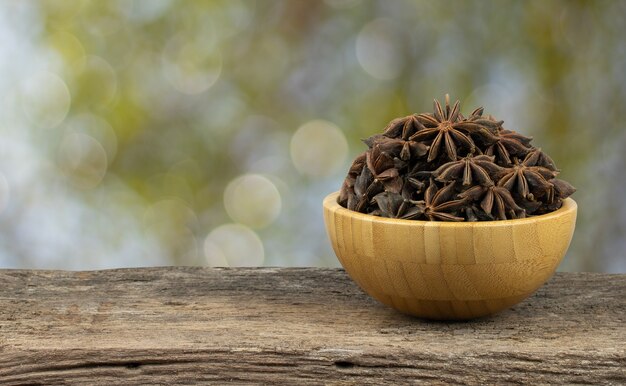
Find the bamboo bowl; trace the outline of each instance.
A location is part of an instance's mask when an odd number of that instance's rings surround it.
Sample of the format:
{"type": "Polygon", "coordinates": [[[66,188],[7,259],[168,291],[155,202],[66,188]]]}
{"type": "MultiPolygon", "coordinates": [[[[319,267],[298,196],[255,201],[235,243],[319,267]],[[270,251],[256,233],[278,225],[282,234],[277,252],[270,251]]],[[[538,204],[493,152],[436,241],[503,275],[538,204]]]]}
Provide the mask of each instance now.
{"type": "Polygon", "coordinates": [[[323,204],[326,229],[337,257],[351,278],[368,294],[383,303],[404,313],[428,319],[447,320],[463,320],[494,314],[522,301],[533,293],[551,277],[568,249],[574,231],[577,211],[577,203],[568,197],[558,211],[525,219],[463,223],[405,220],[384,218],[355,212],[342,207],[337,203],[338,191],[325,197],[323,204]]]}

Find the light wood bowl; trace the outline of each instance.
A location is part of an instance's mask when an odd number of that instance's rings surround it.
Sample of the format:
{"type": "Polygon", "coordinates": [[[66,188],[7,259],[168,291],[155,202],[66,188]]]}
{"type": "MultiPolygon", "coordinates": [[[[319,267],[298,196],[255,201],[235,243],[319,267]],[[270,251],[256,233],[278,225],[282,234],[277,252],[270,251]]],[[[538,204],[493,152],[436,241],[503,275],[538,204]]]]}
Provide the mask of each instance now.
{"type": "Polygon", "coordinates": [[[351,278],[367,293],[381,302],[405,313],[424,318],[442,320],[459,320],[475,318],[498,312],[518,303],[533,293],[551,277],[568,249],[574,231],[577,211],[577,203],[568,197],[559,210],[543,215],[524,219],[459,223],[391,219],[359,213],[342,207],[337,203],[338,191],[327,196],[323,203],[326,228],[336,255],[351,278]]]}

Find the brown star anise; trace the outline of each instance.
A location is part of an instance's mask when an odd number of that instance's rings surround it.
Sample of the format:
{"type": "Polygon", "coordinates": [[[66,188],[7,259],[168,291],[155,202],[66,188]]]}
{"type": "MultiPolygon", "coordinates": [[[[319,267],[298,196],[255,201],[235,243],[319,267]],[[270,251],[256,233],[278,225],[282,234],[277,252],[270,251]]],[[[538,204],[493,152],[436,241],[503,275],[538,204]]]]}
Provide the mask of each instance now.
{"type": "Polygon", "coordinates": [[[451,200],[455,195],[456,182],[451,182],[439,190],[435,182],[431,177],[429,186],[425,192],[423,201],[415,202],[416,207],[418,207],[420,212],[430,221],[435,221],[439,220],[444,221],[464,221],[465,219],[450,213],[451,212],[460,208],[467,202],[463,199],[455,200],[451,200]]]}
{"type": "Polygon", "coordinates": [[[420,114],[417,118],[426,128],[415,133],[410,139],[414,141],[422,142],[432,140],[428,153],[427,161],[430,162],[437,158],[441,149],[443,147],[449,160],[456,160],[459,147],[465,147],[469,153],[475,149],[474,143],[471,138],[458,128],[458,122],[460,106],[460,101],[456,102],[451,110],[448,108],[449,104],[447,102],[445,113],[438,100],[434,100],[435,112],[433,115],[427,114],[420,114]]]}
{"type": "Polygon", "coordinates": [[[529,161],[528,162],[533,165],[543,167],[555,172],[559,171],[555,163],[550,156],[543,152],[541,148],[533,148],[528,154],[529,161]]]}
{"type": "Polygon", "coordinates": [[[411,137],[411,140],[422,142],[431,140],[427,161],[430,162],[437,158],[442,148],[443,148],[448,159],[453,161],[457,159],[458,149],[465,148],[468,153],[473,153],[476,147],[474,139],[478,138],[484,143],[491,143],[496,140],[494,134],[483,124],[487,121],[489,125],[493,125],[493,122],[477,118],[469,119],[460,119],[460,102],[456,101],[454,105],[450,107],[448,94],[446,96],[444,110],[438,100],[434,100],[434,114],[421,114],[417,115],[417,119],[425,126],[425,130],[420,130],[411,137]]]}
{"type": "Polygon", "coordinates": [[[531,152],[520,162],[518,158],[514,158],[512,167],[507,169],[498,182],[498,186],[504,187],[511,192],[516,191],[521,197],[532,201],[547,194],[553,186],[548,181],[556,176],[555,172],[547,168],[540,166],[535,166],[538,156],[536,152],[531,152]]]}
{"type": "Polygon", "coordinates": [[[467,221],[471,222],[482,221],[492,221],[496,219],[490,214],[484,212],[480,206],[475,203],[469,203],[461,208],[467,221]]]}
{"type": "Polygon", "coordinates": [[[555,178],[549,181],[553,186],[554,196],[561,199],[566,198],[573,194],[576,190],[572,185],[565,181],[555,178]]]}
{"type": "Polygon", "coordinates": [[[405,179],[404,187],[408,188],[412,186],[412,188],[416,194],[421,194],[425,189],[427,185],[426,179],[433,173],[424,171],[427,169],[427,163],[423,162],[416,162],[412,168],[406,172],[405,179]]]}
{"type": "Polygon", "coordinates": [[[543,201],[545,202],[545,207],[550,211],[560,208],[563,199],[567,198],[577,190],[574,187],[566,181],[555,178],[548,181],[551,185],[551,187],[548,191],[546,196],[543,201]]]}
{"type": "Polygon", "coordinates": [[[479,107],[473,111],[467,119],[467,121],[481,126],[489,129],[492,133],[496,133],[500,129],[502,129],[502,124],[505,122],[501,120],[497,120],[492,116],[487,114],[487,117],[483,117],[482,115],[484,111],[483,107],[479,107]]]}
{"type": "Polygon", "coordinates": [[[514,131],[503,129],[498,129],[496,136],[496,141],[485,149],[485,155],[494,156],[499,163],[508,166],[512,164],[511,158],[514,157],[520,158],[525,156],[532,148],[530,144],[532,138],[524,136],[514,131]]]}
{"type": "Polygon", "coordinates": [[[524,217],[525,211],[518,206],[508,190],[502,187],[492,185],[488,186],[476,185],[461,193],[458,196],[463,199],[467,199],[476,202],[480,202],[480,206],[484,212],[493,216],[497,219],[502,220],[509,218],[517,218],[524,217]]]}
{"type": "Polygon", "coordinates": [[[366,162],[366,156],[365,151],[354,160],[342,185],[339,196],[338,200],[339,204],[345,207],[349,207],[348,202],[352,197],[353,201],[355,198],[354,185],[358,176],[359,176],[366,162]]]}
{"type": "Polygon", "coordinates": [[[363,140],[363,142],[370,147],[379,146],[382,152],[386,153],[393,157],[396,157],[403,161],[407,161],[413,159],[424,156],[427,152],[428,146],[421,143],[401,138],[390,138],[384,135],[378,134],[363,140]]]}
{"type": "Polygon", "coordinates": [[[372,199],[378,206],[382,217],[406,219],[416,219],[422,215],[423,208],[419,206],[419,202],[406,197],[405,194],[401,194],[390,192],[381,192],[372,199]]]}
{"type": "Polygon", "coordinates": [[[384,135],[390,138],[402,138],[407,139],[416,132],[420,130],[424,129],[424,127],[419,121],[416,114],[412,114],[404,117],[393,119],[383,130],[383,135],[384,135]]]}
{"type": "Polygon", "coordinates": [[[356,178],[354,186],[354,197],[349,196],[348,208],[360,212],[366,212],[368,203],[371,197],[384,190],[383,184],[378,181],[375,181],[374,176],[366,164],[357,178],[356,178]]]}
{"type": "Polygon", "coordinates": [[[363,140],[370,148],[375,145],[379,145],[382,151],[399,158],[404,161],[424,156],[428,150],[428,146],[422,143],[410,139],[410,137],[419,130],[425,129],[423,125],[418,121],[416,115],[411,115],[406,117],[395,119],[389,123],[385,129],[383,134],[379,134],[363,140]]]}
{"type": "Polygon", "coordinates": [[[384,186],[385,190],[397,193],[401,191],[403,181],[401,177],[393,159],[385,153],[381,151],[380,146],[376,145],[371,150],[366,153],[366,163],[374,178],[374,183],[380,183],[384,186]]]}
{"type": "Polygon", "coordinates": [[[504,169],[493,162],[495,158],[485,155],[481,155],[475,156],[471,154],[459,160],[445,163],[432,173],[438,181],[447,182],[453,180],[462,181],[464,186],[471,186],[475,180],[479,185],[487,186],[494,185],[494,180],[504,169]]]}

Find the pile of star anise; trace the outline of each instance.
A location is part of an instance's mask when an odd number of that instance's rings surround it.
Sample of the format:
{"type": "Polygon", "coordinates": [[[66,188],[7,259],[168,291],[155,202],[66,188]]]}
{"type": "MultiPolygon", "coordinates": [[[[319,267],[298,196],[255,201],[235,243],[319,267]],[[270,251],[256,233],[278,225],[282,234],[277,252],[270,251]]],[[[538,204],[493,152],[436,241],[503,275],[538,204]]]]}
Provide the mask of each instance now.
{"type": "Polygon", "coordinates": [[[370,148],[354,160],[340,191],[339,204],[351,210],[378,216],[393,218],[440,221],[470,221],[516,219],[547,213],[560,208],[563,200],[576,190],[568,183],[555,177],[560,173],[550,156],[530,144],[532,138],[504,128],[502,122],[489,115],[483,117],[483,108],[476,109],[467,118],[461,114],[459,100],[452,107],[446,94],[444,107],[435,99],[433,113],[416,114],[392,120],[382,132],[363,141],[370,148]]]}

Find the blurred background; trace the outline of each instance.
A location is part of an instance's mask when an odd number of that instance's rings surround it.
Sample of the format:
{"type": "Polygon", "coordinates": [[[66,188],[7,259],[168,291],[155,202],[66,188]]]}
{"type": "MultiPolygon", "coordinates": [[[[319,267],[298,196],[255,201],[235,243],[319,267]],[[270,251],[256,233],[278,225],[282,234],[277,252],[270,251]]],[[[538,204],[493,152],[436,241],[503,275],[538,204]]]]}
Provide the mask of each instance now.
{"type": "Polygon", "coordinates": [[[0,267],[84,269],[159,265],[338,266],[324,230],[320,203],[326,194],[338,190],[352,158],[365,149],[359,139],[380,131],[394,117],[431,110],[433,97],[461,99],[464,114],[481,104],[507,127],[535,137],[534,143],[555,158],[564,178],[578,188],[579,217],[576,235],[560,270],[626,272],[626,204],[626,136],[624,110],[626,95],[626,2],[610,1],[370,1],[348,0],[302,1],[181,1],[159,0],[85,1],[1,1],[0,7],[0,267]]]}

